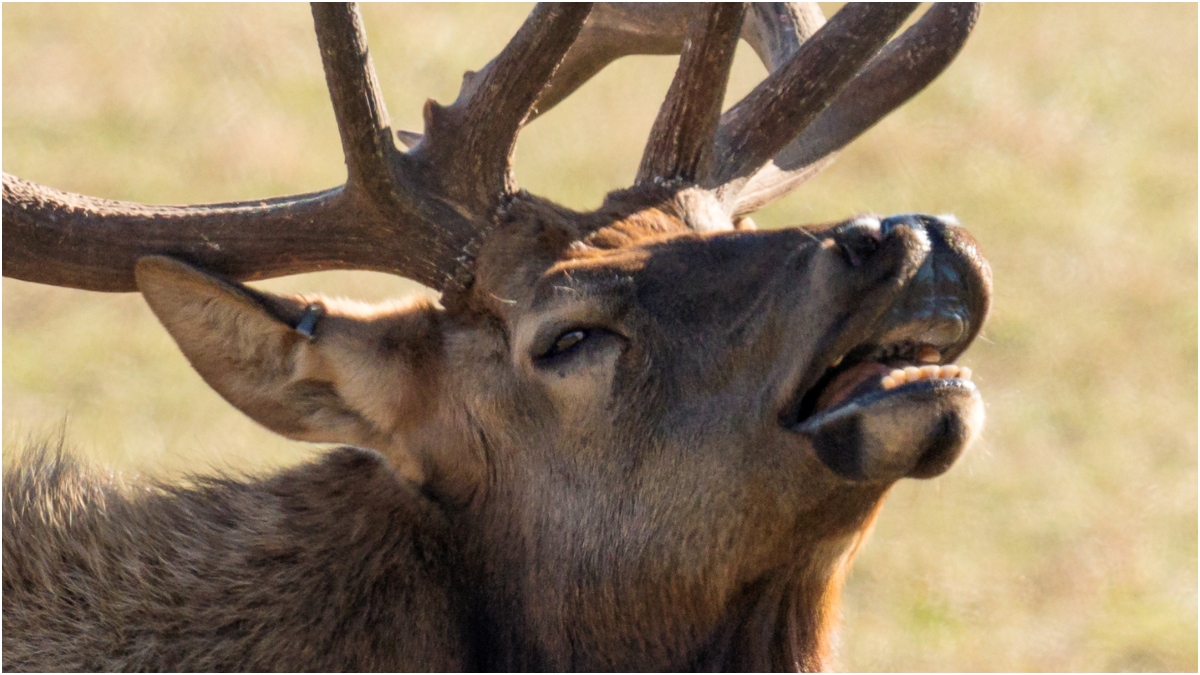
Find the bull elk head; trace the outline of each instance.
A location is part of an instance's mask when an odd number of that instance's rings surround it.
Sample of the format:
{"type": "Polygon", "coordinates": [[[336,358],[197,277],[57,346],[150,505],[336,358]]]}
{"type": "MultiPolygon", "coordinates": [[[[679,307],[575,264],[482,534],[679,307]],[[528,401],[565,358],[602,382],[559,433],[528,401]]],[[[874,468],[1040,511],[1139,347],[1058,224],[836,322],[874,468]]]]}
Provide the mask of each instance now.
{"type": "Polygon", "coordinates": [[[316,32],[348,169],[345,185],[322,192],[253,202],[199,206],[147,206],[66,193],[3,174],[4,275],[30,281],[101,291],[140,291],[200,375],[236,408],[291,439],[352,444],[376,450],[452,523],[462,555],[454,562],[472,583],[469,604],[489,660],[478,667],[635,670],[700,668],[817,669],[827,666],[829,625],[841,575],[890,484],[903,477],[931,477],[946,470],[981,426],[983,405],[966,369],[952,364],[980,331],[990,298],[990,271],[971,237],[949,216],[859,217],[832,225],[756,232],[749,214],[794,189],[826,165],[834,153],[931,81],[960,50],[978,14],[974,4],[938,4],[890,43],[915,5],[850,4],[826,23],[814,3],[539,5],[496,59],[466,78],[454,104],[427,103],[423,134],[392,130],[355,5],[313,3],[316,32]],[[679,67],[649,136],[633,187],[611,193],[596,212],[577,213],[518,189],[511,163],[517,133],[611,61],[635,53],[681,53],[679,67]],[[401,275],[441,291],[441,302],[361,307],[314,297],[276,297],[236,282],[328,269],[376,270],[401,275]],[[738,37],[748,40],[771,74],[724,114],[720,105],[738,37]]]}

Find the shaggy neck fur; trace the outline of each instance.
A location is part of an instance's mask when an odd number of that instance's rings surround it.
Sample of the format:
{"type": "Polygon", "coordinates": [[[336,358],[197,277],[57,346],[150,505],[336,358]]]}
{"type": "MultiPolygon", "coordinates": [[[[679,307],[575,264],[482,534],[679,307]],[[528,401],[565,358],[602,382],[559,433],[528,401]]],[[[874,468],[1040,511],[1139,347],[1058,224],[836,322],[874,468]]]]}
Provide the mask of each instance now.
{"type": "Polygon", "coordinates": [[[797,533],[789,562],[766,572],[731,596],[715,598],[718,586],[681,589],[668,580],[634,592],[618,583],[585,584],[575,577],[530,583],[528,569],[538,567],[538,553],[523,552],[522,534],[496,523],[455,523],[451,530],[488,533],[464,548],[470,586],[472,629],[477,652],[486,656],[480,667],[489,670],[550,671],[657,671],[818,672],[831,670],[841,587],[849,566],[870,533],[885,488],[872,486],[864,490],[846,490],[833,495],[822,505],[835,513],[823,526],[797,533]],[[593,602],[581,602],[574,595],[582,591],[594,594],[593,602]],[[547,607],[586,607],[564,614],[547,607]]]}
{"type": "MultiPolygon", "coordinates": [[[[636,670],[823,670],[829,666],[830,635],[842,573],[862,538],[861,530],[810,549],[798,564],[765,577],[725,603],[706,637],[666,658],[638,659],[656,651],[655,640],[677,637],[645,635],[625,653],[599,655],[578,650],[579,641],[547,643],[534,626],[520,620],[539,599],[539,589],[522,588],[519,574],[489,575],[480,571],[452,518],[400,480],[377,453],[347,448],[331,452],[324,459],[257,482],[207,478],[188,488],[160,487],[128,492],[94,481],[62,454],[34,453],[5,475],[3,561],[4,668],[11,670],[328,670],[422,670],[589,669],[620,664],[636,670]]],[[[586,634],[587,623],[560,626],[568,636],[586,634]]]]}

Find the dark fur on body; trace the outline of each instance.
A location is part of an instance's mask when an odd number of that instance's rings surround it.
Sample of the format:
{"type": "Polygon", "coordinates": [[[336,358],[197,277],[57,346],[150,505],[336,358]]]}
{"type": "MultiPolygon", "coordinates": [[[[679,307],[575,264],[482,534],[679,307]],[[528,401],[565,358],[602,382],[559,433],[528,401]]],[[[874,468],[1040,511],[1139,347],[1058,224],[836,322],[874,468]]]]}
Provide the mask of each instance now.
{"type": "MultiPolygon", "coordinates": [[[[553,669],[566,664],[589,668],[586,655],[545,652],[514,618],[538,603],[536,591],[524,599],[510,595],[512,582],[492,562],[463,552],[480,546],[449,513],[398,478],[378,452],[346,447],[330,451],[323,458],[260,480],[194,476],[189,486],[126,486],[105,480],[59,449],[28,451],[4,479],[3,540],[3,668],[9,671],[435,671],[553,669]]],[[[756,670],[819,669],[837,596],[838,583],[830,584],[821,570],[780,570],[780,574],[753,584],[726,607],[712,634],[675,666],[692,670],[756,670]],[[804,583],[814,571],[821,583],[804,583]]],[[[667,646],[644,643],[627,647],[642,652],[662,651],[667,646]]],[[[846,513],[860,527],[860,512],[846,513]]],[[[653,597],[641,611],[653,611],[653,597]]]]}
{"type": "Polygon", "coordinates": [[[401,481],[375,452],[341,447],[317,461],[262,480],[199,479],[190,487],[156,486],[125,490],[85,474],[73,459],[57,451],[31,451],[16,470],[6,472],[3,517],[3,667],[10,671],[166,670],[171,671],[270,670],[297,671],[462,670],[472,667],[462,628],[466,612],[453,573],[456,555],[443,513],[401,481]]]}

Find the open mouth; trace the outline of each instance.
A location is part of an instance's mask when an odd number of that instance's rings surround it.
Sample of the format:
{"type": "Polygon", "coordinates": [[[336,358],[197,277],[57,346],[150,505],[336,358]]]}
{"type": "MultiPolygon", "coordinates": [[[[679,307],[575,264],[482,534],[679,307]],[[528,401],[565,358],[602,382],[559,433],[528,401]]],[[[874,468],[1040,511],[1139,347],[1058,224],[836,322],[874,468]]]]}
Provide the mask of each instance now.
{"type": "MultiPolygon", "coordinates": [[[[950,220],[920,215],[890,217],[880,222],[875,236],[888,240],[905,232],[915,241],[926,240],[927,248],[911,245],[909,254],[922,256],[918,268],[893,294],[877,296],[887,307],[869,304],[833,326],[779,414],[783,427],[796,432],[810,431],[832,419],[866,409],[893,409],[903,398],[915,403],[946,395],[976,393],[970,369],[953,364],[977,335],[987,310],[990,272],[970,237],[950,220]]],[[[849,227],[843,236],[851,241],[858,230],[849,227]]]]}
{"type": "Polygon", "coordinates": [[[810,386],[802,386],[781,416],[784,427],[797,430],[818,419],[825,413],[853,403],[865,405],[892,395],[897,396],[939,386],[973,387],[971,369],[948,362],[956,347],[939,347],[906,340],[901,342],[886,344],[864,344],[854,348],[825,367],[810,386]]]}
{"type": "MultiPolygon", "coordinates": [[[[857,305],[828,326],[816,349],[805,359],[802,373],[791,371],[778,421],[788,433],[800,438],[832,473],[851,481],[892,481],[903,477],[928,478],[944,473],[977,435],[983,423],[983,406],[970,369],[954,363],[978,334],[989,305],[990,271],[970,239],[956,225],[931,216],[895,216],[879,223],[885,244],[892,236],[918,264],[912,273],[875,286],[867,293],[859,292],[857,305]]],[[[849,239],[864,228],[849,229],[842,235],[849,239]]]]}

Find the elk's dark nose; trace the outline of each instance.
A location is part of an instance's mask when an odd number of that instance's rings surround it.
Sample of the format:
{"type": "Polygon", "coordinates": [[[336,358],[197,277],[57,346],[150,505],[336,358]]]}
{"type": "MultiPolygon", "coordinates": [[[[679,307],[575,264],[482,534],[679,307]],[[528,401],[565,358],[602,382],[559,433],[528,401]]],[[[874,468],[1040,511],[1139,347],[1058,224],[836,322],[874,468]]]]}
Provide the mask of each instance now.
{"type": "Polygon", "coordinates": [[[907,214],[887,218],[879,223],[880,236],[885,240],[903,227],[923,235],[929,243],[929,250],[914,277],[908,282],[902,295],[889,311],[885,324],[905,325],[905,331],[911,335],[915,330],[921,342],[949,349],[969,342],[978,331],[987,312],[990,293],[990,269],[978,250],[976,242],[952,216],[932,216],[921,214],[907,214]]]}

